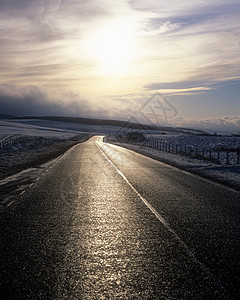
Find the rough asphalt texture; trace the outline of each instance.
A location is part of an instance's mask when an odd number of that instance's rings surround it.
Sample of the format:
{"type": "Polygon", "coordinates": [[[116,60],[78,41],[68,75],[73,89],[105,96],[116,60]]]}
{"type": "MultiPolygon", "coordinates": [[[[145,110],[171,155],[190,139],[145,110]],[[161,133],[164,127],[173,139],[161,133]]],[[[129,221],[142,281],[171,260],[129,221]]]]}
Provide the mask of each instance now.
{"type": "Polygon", "coordinates": [[[0,227],[1,231],[0,252],[1,269],[0,290],[1,299],[240,299],[240,264],[239,237],[240,195],[236,192],[130,151],[113,145],[98,145],[115,166],[110,163],[96,145],[98,138],[94,137],[74,148],[50,169],[30,188],[12,204],[0,213],[0,227]],[[145,198],[163,219],[162,223],[141,200],[145,198]]]}

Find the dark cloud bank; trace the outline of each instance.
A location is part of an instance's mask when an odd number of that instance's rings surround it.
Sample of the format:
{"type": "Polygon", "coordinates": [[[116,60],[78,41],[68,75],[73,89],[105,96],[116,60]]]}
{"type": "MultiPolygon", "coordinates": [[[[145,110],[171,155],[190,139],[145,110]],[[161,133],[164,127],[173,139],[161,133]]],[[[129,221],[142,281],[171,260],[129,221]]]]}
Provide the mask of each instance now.
{"type": "Polygon", "coordinates": [[[70,93],[62,94],[50,89],[34,87],[33,86],[21,88],[17,88],[12,85],[4,85],[0,87],[0,112],[5,114],[9,114],[17,116],[26,116],[33,115],[37,116],[44,115],[54,115],[90,117],[92,115],[94,115],[95,111],[84,99],[82,99],[77,95],[70,93]]]}

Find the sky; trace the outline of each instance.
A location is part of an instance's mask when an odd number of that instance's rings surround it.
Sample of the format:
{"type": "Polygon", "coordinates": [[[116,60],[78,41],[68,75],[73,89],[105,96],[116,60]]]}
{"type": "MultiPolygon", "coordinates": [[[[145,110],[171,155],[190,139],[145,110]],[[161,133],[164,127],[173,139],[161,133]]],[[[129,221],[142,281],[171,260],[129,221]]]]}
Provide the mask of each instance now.
{"type": "Polygon", "coordinates": [[[0,0],[0,113],[19,115],[55,115],[130,120],[174,126],[194,127],[204,129],[240,131],[240,0],[156,0],[49,0],[0,0]]]}

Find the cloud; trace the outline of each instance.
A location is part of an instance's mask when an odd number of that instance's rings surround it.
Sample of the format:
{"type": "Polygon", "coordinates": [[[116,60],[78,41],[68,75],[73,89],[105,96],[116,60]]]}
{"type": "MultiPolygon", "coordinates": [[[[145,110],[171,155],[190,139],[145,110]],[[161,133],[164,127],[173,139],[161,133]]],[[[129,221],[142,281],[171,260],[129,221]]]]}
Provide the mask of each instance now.
{"type": "MultiPolygon", "coordinates": [[[[227,85],[229,81],[236,81],[240,79],[240,49],[239,0],[212,0],[203,2],[202,0],[170,1],[121,0],[117,1],[107,0],[0,0],[0,57],[1,87],[0,92],[1,106],[24,115],[24,111],[33,114],[38,113],[67,114],[97,116],[106,116],[110,118],[120,117],[126,119],[129,114],[134,115],[138,103],[158,90],[169,95],[196,95],[211,90],[220,85],[227,85]],[[119,29],[124,27],[130,35],[134,51],[127,64],[127,68],[121,75],[113,76],[113,67],[108,74],[104,68],[107,64],[99,61],[98,51],[103,48],[100,44],[109,42],[95,36],[105,31],[106,36],[117,36],[116,23],[119,29]],[[6,90],[6,85],[11,87],[6,90]]],[[[124,45],[125,30],[122,41],[122,50],[132,48],[124,45]]],[[[196,118],[202,101],[196,102],[196,118]]],[[[108,60],[108,54],[103,57],[108,60]]]]}
{"type": "Polygon", "coordinates": [[[131,114],[134,114],[136,107],[132,105],[132,102],[127,101],[125,105],[106,97],[103,98],[97,97],[90,99],[85,96],[78,93],[67,90],[63,91],[56,90],[56,89],[37,86],[22,86],[10,84],[0,85],[0,109],[1,113],[10,114],[18,116],[38,116],[45,115],[64,116],[85,117],[111,119],[123,119],[127,120],[131,114]]]}
{"type": "Polygon", "coordinates": [[[195,81],[199,81],[199,87],[204,86],[208,82],[208,86],[225,81],[240,79],[240,59],[239,55],[240,45],[240,27],[239,23],[240,13],[240,5],[239,1],[209,1],[207,3],[200,1],[186,1],[182,2],[176,1],[158,1],[129,1],[132,7],[141,11],[148,11],[149,17],[145,22],[145,26],[141,32],[146,50],[144,60],[146,68],[145,73],[150,74],[151,82],[144,82],[149,87],[154,78],[160,85],[166,83],[172,83],[178,85],[178,82],[195,81]]]}
{"type": "Polygon", "coordinates": [[[69,92],[61,93],[53,89],[43,87],[29,86],[22,87],[11,85],[0,85],[0,107],[1,112],[6,113],[10,113],[14,115],[20,116],[35,115],[54,115],[77,116],[89,116],[91,113],[94,114],[94,108],[90,106],[84,98],[76,94],[69,92]]]}
{"type": "Polygon", "coordinates": [[[1,46],[0,59],[0,64],[4,70],[3,83],[10,80],[28,84],[36,84],[44,76],[46,81],[65,87],[64,79],[76,78],[76,68],[95,84],[102,75],[96,73],[97,63],[91,53],[87,40],[94,36],[93,32],[103,25],[108,23],[114,25],[109,21],[117,18],[120,22],[126,22],[126,18],[132,22],[141,55],[132,64],[131,81],[139,82],[137,86],[150,84],[147,74],[151,74],[151,82],[173,82],[187,80],[198,75],[203,79],[211,74],[212,81],[224,80],[226,75],[227,81],[233,72],[235,77],[240,77],[238,70],[240,69],[239,53],[240,41],[238,37],[240,30],[238,9],[240,5],[238,1],[209,1],[205,4],[201,1],[142,1],[130,1],[120,0],[117,4],[109,0],[85,0],[38,0],[30,1],[24,0],[14,1],[0,0],[0,42],[1,46]],[[223,64],[227,66],[221,74],[221,68],[223,64]],[[53,71],[58,72],[57,76],[52,75],[53,71]],[[36,72],[28,71],[36,67],[36,72]],[[58,74],[62,74],[61,79],[58,74]]]}
{"type": "Polygon", "coordinates": [[[158,91],[163,94],[166,95],[174,95],[183,94],[188,95],[193,94],[193,95],[197,93],[202,92],[202,93],[208,91],[212,89],[212,87],[208,86],[203,86],[201,85],[197,86],[193,86],[192,87],[191,82],[181,82],[177,83],[173,83],[175,84],[169,83],[164,84],[162,83],[152,83],[148,85],[145,86],[146,90],[153,91],[158,91]]]}
{"type": "Polygon", "coordinates": [[[98,98],[90,100],[79,94],[68,91],[62,92],[52,89],[44,87],[28,86],[23,87],[12,85],[0,85],[0,109],[1,113],[11,114],[18,116],[41,116],[45,115],[66,116],[97,118],[124,120],[133,120],[140,122],[165,126],[174,126],[206,130],[212,132],[217,132],[224,131],[240,133],[240,115],[202,118],[187,118],[181,115],[181,112],[176,109],[172,101],[162,102],[162,105],[155,101],[149,103],[150,94],[133,94],[117,96],[113,98],[98,98]],[[162,107],[166,108],[167,118],[164,114],[162,107]],[[160,106],[156,111],[156,105],[160,106]],[[155,109],[154,114],[151,108],[155,109]]]}
{"type": "Polygon", "coordinates": [[[75,89],[81,87],[89,90],[93,90],[92,88],[101,77],[96,70],[98,66],[96,60],[91,53],[87,40],[94,37],[93,32],[109,20],[113,19],[117,14],[122,13],[127,16],[129,5],[124,1],[119,1],[117,6],[108,0],[97,1],[93,0],[86,1],[82,0],[54,1],[40,0],[30,1],[6,1],[0,0],[0,42],[1,46],[0,57],[0,66],[2,77],[0,83],[8,83],[32,85],[45,84],[52,87],[59,88],[75,89]]]}
{"type": "Polygon", "coordinates": [[[205,14],[212,10],[217,11],[221,13],[225,10],[226,11],[232,11],[233,7],[235,8],[239,8],[239,0],[228,0],[230,1],[222,0],[212,0],[205,2],[198,0],[193,0],[195,1],[189,0],[182,1],[174,0],[170,1],[164,0],[160,1],[150,0],[147,1],[143,0],[127,0],[131,7],[137,10],[152,13],[158,14],[162,18],[167,18],[175,16],[185,16],[200,14],[205,14]]]}
{"type": "Polygon", "coordinates": [[[240,115],[235,115],[237,116],[232,116],[214,117],[210,118],[194,119],[184,119],[184,121],[180,122],[179,125],[182,126],[192,128],[196,128],[204,130],[207,130],[211,132],[216,131],[216,132],[223,131],[235,133],[240,133],[240,115]]]}
{"type": "Polygon", "coordinates": [[[144,27],[143,29],[143,33],[146,37],[148,35],[155,36],[166,33],[174,32],[180,29],[181,28],[181,24],[175,23],[173,23],[169,21],[164,22],[162,19],[154,18],[153,19],[149,19],[147,23],[144,27]]]}

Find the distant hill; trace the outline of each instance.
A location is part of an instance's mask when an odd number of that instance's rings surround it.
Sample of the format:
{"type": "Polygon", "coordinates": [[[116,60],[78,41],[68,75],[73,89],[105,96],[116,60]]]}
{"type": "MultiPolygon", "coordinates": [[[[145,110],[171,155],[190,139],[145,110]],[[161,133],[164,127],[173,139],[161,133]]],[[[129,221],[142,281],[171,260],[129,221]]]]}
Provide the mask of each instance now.
{"type": "Polygon", "coordinates": [[[1,114],[0,112],[0,119],[8,119],[15,118],[17,117],[12,115],[6,114],[1,114]]]}
{"type": "Polygon", "coordinates": [[[35,119],[46,120],[63,122],[67,122],[83,124],[96,125],[101,125],[116,126],[124,128],[130,128],[134,130],[141,130],[139,129],[146,130],[163,131],[174,132],[184,133],[195,134],[206,134],[206,132],[199,130],[195,129],[171,127],[161,126],[157,126],[144,124],[136,123],[128,121],[114,120],[95,119],[85,118],[72,117],[52,116],[27,116],[23,117],[19,117],[16,119],[35,119]]]}

